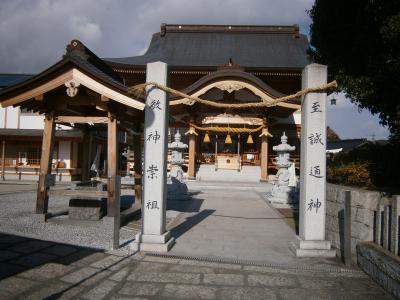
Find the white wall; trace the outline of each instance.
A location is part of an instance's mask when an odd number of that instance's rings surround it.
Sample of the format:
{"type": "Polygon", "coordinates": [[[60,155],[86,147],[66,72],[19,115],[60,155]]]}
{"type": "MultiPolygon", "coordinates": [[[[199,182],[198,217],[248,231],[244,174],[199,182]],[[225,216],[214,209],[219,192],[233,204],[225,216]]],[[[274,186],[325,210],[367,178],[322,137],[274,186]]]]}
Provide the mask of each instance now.
{"type": "Polygon", "coordinates": [[[19,124],[19,115],[20,111],[18,107],[7,107],[6,110],[6,128],[10,128],[17,129],[19,124]]]}
{"type": "MultiPolygon", "coordinates": [[[[0,108],[0,128],[17,129],[44,129],[44,115],[26,114],[21,114],[19,106],[15,108],[13,107],[9,107],[5,108],[0,108]]],[[[71,126],[57,125],[57,129],[69,130],[73,128],[69,127],[71,126]]]]}
{"type": "Polygon", "coordinates": [[[41,115],[21,115],[20,118],[20,129],[43,129],[44,127],[44,117],[41,115]]]}

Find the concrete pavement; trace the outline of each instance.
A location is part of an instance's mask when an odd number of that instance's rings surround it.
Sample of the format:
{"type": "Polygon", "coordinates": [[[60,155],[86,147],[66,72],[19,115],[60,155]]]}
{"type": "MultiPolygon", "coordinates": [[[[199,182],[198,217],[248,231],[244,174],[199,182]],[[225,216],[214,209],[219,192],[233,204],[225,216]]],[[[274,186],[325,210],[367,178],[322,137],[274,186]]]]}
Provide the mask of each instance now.
{"type": "Polygon", "coordinates": [[[232,264],[146,256],[142,254],[128,255],[116,255],[102,251],[57,243],[40,241],[17,236],[0,234],[0,299],[87,299],[91,300],[112,299],[236,299],[384,299],[392,299],[385,292],[360,271],[340,269],[335,270],[311,267],[305,268],[288,267],[288,268],[239,264],[232,264]]]}
{"type": "MultiPolygon", "coordinates": [[[[295,232],[288,226],[283,217],[273,209],[262,199],[262,195],[255,191],[253,187],[245,186],[240,189],[229,186],[207,186],[203,184],[196,187],[193,183],[190,187],[193,194],[190,206],[170,225],[171,233],[176,239],[176,244],[170,252],[171,254],[216,257],[263,262],[270,262],[282,264],[291,262],[296,260],[289,248],[290,243],[296,240],[295,232]]],[[[270,185],[263,185],[266,192],[270,185]]]]}

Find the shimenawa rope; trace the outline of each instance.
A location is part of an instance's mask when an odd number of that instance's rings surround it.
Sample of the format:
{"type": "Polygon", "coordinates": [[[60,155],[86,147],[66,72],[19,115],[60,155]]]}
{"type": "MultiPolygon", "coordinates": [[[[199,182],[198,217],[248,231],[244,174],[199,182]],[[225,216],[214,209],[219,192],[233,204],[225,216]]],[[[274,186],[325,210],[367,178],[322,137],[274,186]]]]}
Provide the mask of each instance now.
{"type": "Polygon", "coordinates": [[[337,81],[333,81],[326,84],[320,86],[308,88],[302,90],[290,95],[274,99],[273,101],[267,100],[262,100],[261,102],[243,103],[219,103],[215,101],[211,100],[203,99],[197,97],[191,96],[182,92],[163,85],[155,82],[148,82],[141,84],[136,85],[128,89],[128,93],[132,95],[138,97],[144,97],[146,94],[146,87],[152,86],[159,89],[172,94],[191,100],[192,101],[187,101],[183,104],[191,105],[195,102],[214,107],[221,108],[243,109],[244,108],[271,107],[275,106],[279,103],[288,101],[305,95],[309,93],[318,92],[323,92],[337,87],[337,81]]]}

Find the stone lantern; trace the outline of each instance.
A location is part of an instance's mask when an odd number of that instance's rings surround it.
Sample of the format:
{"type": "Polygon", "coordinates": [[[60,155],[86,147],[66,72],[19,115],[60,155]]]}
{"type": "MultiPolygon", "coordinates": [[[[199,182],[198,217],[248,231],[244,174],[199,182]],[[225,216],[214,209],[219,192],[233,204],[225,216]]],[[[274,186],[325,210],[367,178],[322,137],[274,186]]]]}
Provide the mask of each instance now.
{"type": "Polygon", "coordinates": [[[290,161],[290,152],[293,152],[295,150],[295,146],[290,146],[287,142],[288,139],[284,132],[281,138],[281,144],[273,147],[273,151],[277,153],[276,166],[277,164],[278,170],[276,176],[276,182],[273,187],[271,193],[267,195],[267,199],[272,203],[277,203],[287,205],[292,205],[296,203],[298,199],[296,196],[295,189],[296,184],[294,163],[290,161]]]}
{"type": "Polygon", "coordinates": [[[167,188],[168,194],[167,198],[170,200],[188,200],[189,198],[187,186],[183,179],[183,173],[182,166],[184,163],[183,151],[189,146],[181,142],[181,135],[178,130],[174,137],[174,141],[168,144],[168,149],[172,150],[171,161],[171,168],[170,173],[167,180],[167,188]]]}

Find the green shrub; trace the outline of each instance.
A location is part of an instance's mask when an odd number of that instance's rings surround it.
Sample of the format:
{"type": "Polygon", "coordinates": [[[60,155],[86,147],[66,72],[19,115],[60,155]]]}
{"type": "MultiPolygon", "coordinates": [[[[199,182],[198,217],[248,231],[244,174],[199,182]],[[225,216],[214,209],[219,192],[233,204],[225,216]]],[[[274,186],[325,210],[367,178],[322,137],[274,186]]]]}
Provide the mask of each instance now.
{"type": "Polygon", "coordinates": [[[396,188],[400,187],[400,143],[396,142],[378,143],[369,142],[348,152],[340,152],[327,159],[327,180],[333,183],[370,187],[396,188]]]}
{"type": "Polygon", "coordinates": [[[372,183],[369,168],[369,163],[350,163],[348,164],[339,165],[333,166],[328,166],[327,175],[328,181],[335,183],[352,186],[360,186],[371,187],[372,183]]]}

